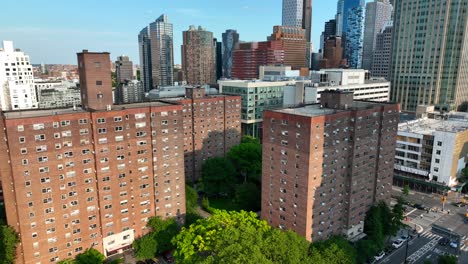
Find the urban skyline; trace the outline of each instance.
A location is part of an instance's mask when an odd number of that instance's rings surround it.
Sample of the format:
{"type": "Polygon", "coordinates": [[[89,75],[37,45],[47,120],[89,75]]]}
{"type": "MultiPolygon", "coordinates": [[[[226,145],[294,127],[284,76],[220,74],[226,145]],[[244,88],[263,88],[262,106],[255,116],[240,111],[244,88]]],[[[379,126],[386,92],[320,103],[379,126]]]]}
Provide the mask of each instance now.
{"type": "MultiPolygon", "coordinates": [[[[10,11],[5,13],[0,19],[0,23],[7,26],[0,28],[0,36],[5,40],[12,40],[17,47],[29,54],[33,64],[76,64],[75,54],[84,48],[90,50],[111,52],[111,59],[115,60],[119,55],[126,55],[136,64],[141,64],[139,61],[137,36],[141,29],[156,19],[162,14],[167,14],[174,27],[174,64],[181,64],[181,56],[180,47],[182,43],[182,32],[192,25],[200,25],[213,32],[217,39],[222,39],[221,34],[228,29],[235,29],[240,35],[242,41],[264,41],[271,33],[271,27],[282,24],[281,17],[282,7],[281,0],[241,1],[232,2],[224,1],[218,1],[214,4],[209,1],[198,1],[194,3],[184,3],[183,7],[177,1],[173,3],[167,2],[156,5],[147,0],[139,5],[110,5],[105,1],[99,4],[89,1],[89,5],[105,5],[106,12],[99,14],[87,11],[87,20],[77,18],[70,22],[68,10],[72,9],[79,13],[86,5],[65,4],[61,2],[53,0],[47,9],[31,1],[29,9],[21,11],[26,17],[19,21],[14,16],[17,7],[11,3],[4,3],[3,8],[10,11]],[[134,14],[131,19],[116,20],[114,14],[122,12],[134,14]],[[230,15],[218,15],[220,9],[231,11],[230,15]],[[42,11],[41,22],[37,21],[37,13],[33,10],[42,11]],[[271,15],[258,17],[258,12],[268,13],[271,15]],[[55,45],[59,40],[63,45],[55,45]],[[53,12],[49,17],[46,12],[53,12]],[[56,21],[61,21],[59,26],[56,21]],[[244,18],[239,21],[238,17],[244,18]]],[[[334,18],[336,13],[336,1],[312,1],[312,42],[316,51],[319,47],[320,35],[323,29],[323,24],[327,21],[334,18]]]]}

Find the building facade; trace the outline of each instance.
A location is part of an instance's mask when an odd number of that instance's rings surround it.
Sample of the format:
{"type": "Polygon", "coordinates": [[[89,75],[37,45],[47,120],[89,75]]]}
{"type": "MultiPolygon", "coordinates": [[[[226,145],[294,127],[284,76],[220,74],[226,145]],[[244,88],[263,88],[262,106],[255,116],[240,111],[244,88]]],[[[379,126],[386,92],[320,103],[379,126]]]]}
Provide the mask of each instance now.
{"type": "Polygon", "coordinates": [[[271,41],[280,41],[284,51],[284,65],[290,66],[294,69],[308,68],[309,66],[307,59],[307,43],[305,37],[305,31],[301,28],[281,26],[276,26],[273,28],[273,32],[270,38],[271,41]]]}
{"type": "Polygon", "coordinates": [[[145,93],[143,87],[142,82],[137,80],[128,80],[123,83],[119,84],[118,87],[116,87],[114,96],[116,105],[117,104],[121,104],[136,103],[143,102],[145,93]]]}
{"type": "Polygon", "coordinates": [[[249,135],[257,138],[261,138],[262,134],[263,111],[269,109],[282,107],[284,95],[284,87],[289,83],[287,82],[248,81],[242,81],[236,80],[234,81],[218,81],[220,93],[227,95],[234,95],[241,96],[242,99],[241,108],[242,135],[249,135]]]}
{"type": "Polygon", "coordinates": [[[2,149],[9,150],[1,153],[0,170],[2,177],[2,188],[6,191],[5,202],[8,222],[19,234],[21,242],[15,263],[54,263],[77,255],[92,247],[109,256],[131,247],[134,240],[148,232],[146,224],[150,216],[174,217],[182,224],[185,214],[185,180],[183,166],[183,110],[181,106],[163,103],[129,104],[124,107],[112,106],[110,78],[110,62],[109,53],[95,53],[84,51],[78,54],[78,64],[83,95],[83,109],[68,109],[2,112],[0,130],[5,140],[1,142],[2,149]],[[105,86],[97,88],[99,80],[105,86]]]}
{"type": "Polygon", "coordinates": [[[152,70],[151,55],[151,51],[150,36],[149,27],[144,27],[140,32],[138,36],[139,47],[140,69],[140,73],[143,86],[145,91],[147,92],[153,89],[152,70]]]}
{"type": "Polygon", "coordinates": [[[67,81],[35,81],[35,86],[38,102],[38,108],[42,109],[47,108],[59,108],[77,106],[81,106],[81,94],[79,88],[75,82],[67,81]]]}
{"type": "Polygon", "coordinates": [[[183,44],[181,49],[182,53],[182,68],[185,81],[191,85],[201,85],[210,84],[215,82],[215,47],[213,41],[213,33],[208,31],[201,27],[195,28],[195,26],[190,26],[189,30],[183,32],[183,44]]]}
{"type": "Polygon", "coordinates": [[[239,42],[239,35],[236,30],[230,29],[226,30],[222,35],[222,77],[227,78],[231,78],[232,76],[233,58],[234,50],[236,46],[239,42]]]}
{"type": "Polygon", "coordinates": [[[183,106],[184,158],[186,180],[195,183],[200,178],[203,163],[209,158],[220,157],[224,157],[233,146],[240,144],[241,138],[241,97],[234,95],[208,95],[205,88],[186,87],[185,98],[179,98],[167,99],[164,101],[179,104],[183,106]]]}
{"type": "Polygon", "coordinates": [[[358,69],[362,67],[363,46],[364,32],[364,16],[365,8],[361,5],[349,9],[347,16],[346,28],[345,35],[345,54],[344,56],[347,60],[348,66],[351,68],[358,69]]]}
{"type": "Polygon", "coordinates": [[[328,39],[328,38],[336,36],[336,20],[333,19],[326,22],[325,23],[324,31],[322,33],[321,37],[320,50],[322,50],[323,52],[325,44],[328,39]]]}
{"type": "Polygon", "coordinates": [[[366,4],[364,33],[363,46],[362,68],[367,70],[371,70],[374,50],[376,49],[377,35],[381,32],[384,27],[392,18],[393,7],[388,0],[375,0],[366,4]]]}
{"type": "Polygon", "coordinates": [[[124,83],[125,81],[132,80],[134,79],[133,72],[133,62],[129,60],[131,59],[127,56],[122,55],[122,56],[117,57],[117,61],[115,62],[116,68],[116,78],[117,84],[124,83]]]}
{"type": "Polygon", "coordinates": [[[444,0],[438,0],[430,3],[407,0],[395,1],[391,74],[392,86],[392,100],[401,103],[402,110],[415,111],[418,105],[434,105],[441,110],[450,110],[457,107],[463,102],[468,100],[468,34],[467,17],[468,7],[465,0],[455,0],[448,2],[444,0]]]}
{"type": "Polygon", "coordinates": [[[308,43],[312,42],[311,41],[311,32],[312,10],[312,0],[283,0],[282,5],[282,26],[291,27],[301,28],[305,30],[305,38],[308,43]]]}
{"type": "Polygon", "coordinates": [[[174,65],[173,42],[173,25],[169,21],[167,15],[163,14],[147,27],[146,27],[141,31],[139,36],[140,58],[141,70],[144,90],[147,92],[160,86],[165,86],[172,85],[174,81],[173,77],[174,65]]]}
{"type": "Polygon", "coordinates": [[[382,29],[380,33],[377,35],[376,42],[376,46],[373,55],[372,65],[371,72],[372,76],[385,78],[390,81],[390,63],[392,52],[392,42],[393,24],[390,20],[382,29]]]}
{"type": "Polygon", "coordinates": [[[215,79],[216,81],[220,79],[221,79],[222,75],[223,60],[222,53],[222,42],[218,42],[216,38],[213,39],[213,40],[215,55],[214,54],[215,62],[215,74],[214,72],[215,79]]]}
{"type": "Polygon", "coordinates": [[[11,41],[3,41],[3,47],[0,51],[0,107],[2,111],[13,110],[18,110],[39,108],[35,91],[33,71],[29,56],[18,49],[14,49],[13,42],[11,41]]]}
{"type": "Polygon", "coordinates": [[[323,240],[335,235],[344,235],[350,239],[362,234],[366,211],[376,203],[390,199],[392,187],[394,149],[397,130],[399,108],[397,104],[385,104],[354,101],[351,93],[330,92],[322,94],[322,105],[309,105],[301,107],[268,111],[264,112],[262,179],[262,218],[271,225],[285,230],[290,229],[311,241],[323,240]]]}
{"type": "Polygon", "coordinates": [[[259,67],[263,65],[267,65],[284,64],[285,54],[281,41],[266,41],[263,42],[238,43],[233,54],[233,59],[232,78],[244,80],[248,80],[257,79],[259,72],[259,67]]]}
{"type": "Polygon", "coordinates": [[[347,60],[343,59],[343,55],[342,38],[333,36],[328,38],[325,42],[323,53],[323,58],[319,62],[319,69],[336,68],[343,67],[347,65],[347,60]]]}
{"type": "Polygon", "coordinates": [[[448,188],[456,186],[457,182],[457,178],[468,162],[468,149],[466,145],[468,141],[468,115],[463,113],[457,113],[444,116],[437,116],[433,118],[423,118],[399,124],[394,167],[395,173],[394,181],[396,185],[408,185],[412,188],[422,191],[437,192],[442,192],[448,188]]]}

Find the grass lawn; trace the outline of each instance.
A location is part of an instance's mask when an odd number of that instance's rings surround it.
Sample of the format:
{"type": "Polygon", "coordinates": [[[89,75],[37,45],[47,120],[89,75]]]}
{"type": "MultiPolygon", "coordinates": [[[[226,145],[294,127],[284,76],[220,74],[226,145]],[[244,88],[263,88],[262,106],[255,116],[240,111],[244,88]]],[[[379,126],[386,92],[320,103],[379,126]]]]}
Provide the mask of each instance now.
{"type": "Polygon", "coordinates": [[[231,211],[239,211],[243,209],[241,208],[240,208],[238,204],[234,203],[234,199],[230,198],[216,198],[218,199],[211,198],[213,199],[209,199],[210,208],[211,207],[217,209],[231,211]]]}

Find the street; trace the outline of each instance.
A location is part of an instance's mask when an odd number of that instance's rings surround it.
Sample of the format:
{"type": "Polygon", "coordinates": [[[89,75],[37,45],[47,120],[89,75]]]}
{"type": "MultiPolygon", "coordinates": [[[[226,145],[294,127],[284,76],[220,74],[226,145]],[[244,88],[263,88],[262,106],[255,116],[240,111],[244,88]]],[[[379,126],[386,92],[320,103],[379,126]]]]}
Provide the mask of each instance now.
{"type": "MultiPolygon", "coordinates": [[[[458,201],[458,197],[453,197],[442,206],[441,196],[419,193],[411,191],[407,199],[409,203],[414,203],[422,205],[433,210],[422,210],[411,207],[407,208],[405,223],[410,227],[417,230],[420,235],[409,242],[408,255],[408,263],[424,263],[424,261],[430,261],[437,264],[437,259],[439,255],[447,254],[458,255],[458,249],[450,248],[450,245],[442,246],[438,242],[444,236],[452,242],[455,238],[432,230],[434,225],[439,226],[460,237],[459,255],[459,263],[468,263],[468,224],[465,219],[465,215],[468,207],[457,207],[451,204],[458,201]],[[444,206],[444,211],[441,210],[444,206]]],[[[406,244],[391,253],[379,263],[404,263],[406,248],[406,244]]],[[[401,196],[401,189],[395,187],[393,191],[393,197],[401,196]]]]}

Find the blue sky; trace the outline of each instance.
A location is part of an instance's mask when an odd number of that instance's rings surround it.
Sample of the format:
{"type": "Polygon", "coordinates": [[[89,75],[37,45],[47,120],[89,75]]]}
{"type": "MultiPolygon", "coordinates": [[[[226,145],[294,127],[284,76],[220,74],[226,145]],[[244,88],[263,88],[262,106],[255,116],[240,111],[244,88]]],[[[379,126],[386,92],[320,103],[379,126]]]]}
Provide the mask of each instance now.
{"type": "MultiPolygon", "coordinates": [[[[51,63],[76,64],[76,52],[86,49],[93,51],[110,51],[112,60],[123,54],[130,56],[134,62],[138,62],[138,50],[137,35],[142,28],[164,13],[168,14],[170,22],[174,24],[174,43],[175,63],[180,63],[180,47],[182,40],[182,31],[188,29],[189,25],[200,25],[213,32],[215,37],[220,41],[222,32],[229,28],[237,29],[242,41],[261,41],[271,34],[273,25],[281,25],[281,0],[120,0],[48,0],[44,1],[28,0],[17,0],[11,1],[5,0],[2,4],[2,14],[0,18],[0,40],[11,40],[15,42],[15,47],[20,48],[29,54],[33,63],[51,63]]],[[[313,0],[313,16],[312,35],[314,43],[318,43],[320,34],[326,21],[333,18],[336,11],[336,0],[313,0]]]]}

